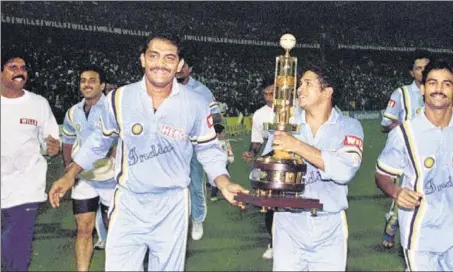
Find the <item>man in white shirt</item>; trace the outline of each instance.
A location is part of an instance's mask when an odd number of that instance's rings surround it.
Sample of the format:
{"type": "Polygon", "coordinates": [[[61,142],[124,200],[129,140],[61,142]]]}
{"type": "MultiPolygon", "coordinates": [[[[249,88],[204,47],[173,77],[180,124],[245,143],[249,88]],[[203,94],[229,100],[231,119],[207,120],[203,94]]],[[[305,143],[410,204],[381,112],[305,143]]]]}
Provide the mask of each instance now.
{"type": "Polygon", "coordinates": [[[3,271],[28,271],[30,259],[33,234],[36,215],[39,202],[44,202],[47,198],[45,191],[46,182],[47,162],[41,153],[41,147],[46,150],[48,155],[53,156],[59,152],[60,145],[59,138],[59,127],[49,105],[48,101],[43,97],[23,89],[28,77],[27,67],[24,58],[17,52],[2,54],[1,73],[1,219],[2,226],[1,235],[1,263],[3,271]]]}
{"type": "MultiPolygon", "coordinates": [[[[263,81],[263,86],[267,86],[264,89],[264,99],[267,104],[257,110],[253,115],[252,122],[251,143],[248,151],[243,153],[242,157],[245,162],[250,163],[260,152],[263,145],[268,138],[268,132],[263,129],[263,123],[268,122],[268,123],[273,121],[273,112],[272,107],[274,91],[273,79],[263,81]]],[[[265,224],[268,232],[272,237],[272,226],[274,210],[268,210],[265,215],[265,224]]],[[[263,257],[265,259],[273,259],[272,240],[271,240],[266,251],[264,252],[263,257]]]]}

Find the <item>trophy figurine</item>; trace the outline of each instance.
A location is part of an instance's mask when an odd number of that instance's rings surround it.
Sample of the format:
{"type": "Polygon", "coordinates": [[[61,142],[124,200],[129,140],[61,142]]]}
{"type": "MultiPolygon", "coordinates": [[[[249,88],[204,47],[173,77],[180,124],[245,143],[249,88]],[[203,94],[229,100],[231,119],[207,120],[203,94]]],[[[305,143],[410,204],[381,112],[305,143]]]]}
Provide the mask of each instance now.
{"type": "MultiPolygon", "coordinates": [[[[269,209],[281,210],[290,209],[310,209],[315,216],[318,209],[321,209],[323,205],[316,199],[309,199],[301,197],[305,186],[304,181],[304,177],[306,173],[307,167],[302,158],[296,154],[274,147],[273,152],[257,158],[253,165],[251,177],[251,185],[254,191],[249,194],[238,194],[235,198],[241,207],[245,207],[245,203],[260,207],[262,212],[264,212],[269,209]]],[[[273,117],[273,123],[263,123],[264,129],[268,131],[283,131],[291,133],[299,133],[300,129],[299,125],[293,124],[292,119],[296,103],[296,88],[297,58],[289,55],[289,51],[296,45],[296,38],[291,34],[284,34],[280,40],[280,44],[285,50],[285,55],[276,57],[275,77],[274,82],[273,117]]]]}

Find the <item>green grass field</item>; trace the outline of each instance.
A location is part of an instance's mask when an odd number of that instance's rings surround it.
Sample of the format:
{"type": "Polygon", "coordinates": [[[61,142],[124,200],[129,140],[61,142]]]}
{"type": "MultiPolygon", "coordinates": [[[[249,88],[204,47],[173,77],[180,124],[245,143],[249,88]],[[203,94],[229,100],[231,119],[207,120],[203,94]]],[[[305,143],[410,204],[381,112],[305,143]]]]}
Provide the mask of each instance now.
{"type": "MultiPolygon", "coordinates": [[[[396,247],[391,250],[384,250],[381,246],[381,236],[383,228],[384,216],[392,202],[387,198],[376,188],[374,180],[375,168],[375,162],[385,142],[386,136],[379,132],[379,123],[375,121],[362,121],[365,135],[364,146],[364,159],[361,167],[355,178],[349,185],[349,202],[350,206],[347,212],[349,227],[349,244],[347,269],[351,271],[404,271],[404,260],[398,240],[396,247]]],[[[272,261],[264,260],[260,257],[267,246],[269,238],[264,225],[264,215],[260,213],[258,208],[250,207],[244,211],[229,205],[225,200],[214,202],[208,202],[208,214],[204,227],[205,233],[203,239],[199,241],[192,241],[189,237],[187,250],[186,271],[260,271],[272,269],[272,261]]],[[[68,192],[60,209],[52,209],[48,203],[42,204],[38,215],[33,244],[32,259],[30,270],[35,271],[75,271],[74,243],[75,235],[75,223],[72,213],[71,203],[68,192]]],[[[233,138],[232,144],[236,159],[230,169],[233,180],[249,188],[248,174],[250,166],[245,164],[240,158],[240,154],[249,147],[249,135],[238,135],[233,138]]],[[[48,187],[63,171],[62,158],[55,158],[50,161],[48,176],[48,187]]],[[[95,251],[92,262],[91,271],[103,270],[104,264],[104,251],[95,251]]]]}

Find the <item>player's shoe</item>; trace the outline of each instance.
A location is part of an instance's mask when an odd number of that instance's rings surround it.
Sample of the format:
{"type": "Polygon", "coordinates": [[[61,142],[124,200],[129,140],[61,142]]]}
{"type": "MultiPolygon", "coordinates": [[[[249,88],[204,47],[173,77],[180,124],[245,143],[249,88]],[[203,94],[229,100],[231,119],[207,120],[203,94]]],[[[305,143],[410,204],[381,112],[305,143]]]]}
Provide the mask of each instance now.
{"type": "Polygon", "coordinates": [[[104,240],[98,240],[94,245],[94,249],[99,250],[104,250],[106,245],[106,241],[104,240]]]}
{"type": "Polygon", "coordinates": [[[200,240],[203,236],[203,222],[198,222],[192,221],[192,227],[191,236],[193,240],[200,240]]]}
{"type": "Polygon", "coordinates": [[[265,259],[273,259],[273,247],[272,249],[271,244],[269,244],[268,247],[264,253],[263,252],[262,258],[265,259]]]}

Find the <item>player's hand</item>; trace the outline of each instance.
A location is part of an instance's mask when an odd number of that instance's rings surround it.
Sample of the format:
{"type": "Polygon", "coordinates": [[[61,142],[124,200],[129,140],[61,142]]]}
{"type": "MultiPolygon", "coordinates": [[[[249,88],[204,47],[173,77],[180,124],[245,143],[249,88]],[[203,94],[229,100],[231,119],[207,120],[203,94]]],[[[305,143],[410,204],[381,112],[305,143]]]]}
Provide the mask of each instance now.
{"type": "Polygon", "coordinates": [[[242,157],[242,158],[246,163],[250,163],[253,159],[254,157],[252,153],[253,152],[243,152],[242,157]]]}
{"type": "Polygon", "coordinates": [[[402,207],[409,209],[412,209],[420,205],[421,197],[422,199],[423,195],[415,191],[411,190],[407,188],[403,188],[398,191],[396,199],[397,204],[402,207]]]}
{"type": "Polygon", "coordinates": [[[219,187],[219,189],[222,193],[225,199],[234,206],[236,206],[239,204],[238,203],[234,198],[238,193],[242,193],[247,194],[250,192],[241,186],[241,185],[234,183],[231,182],[225,186],[221,189],[219,187]]]}
{"type": "Polygon", "coordinates": [[[275,136],[273,141],[273,145],[275,149],[282,149],[286,151],[293,152],[296,150],[300,141],[292,135],[286,132],[280,131],[275,131],[275,136]]]}
{"type": "Polygon", "coordinates": [[[60,200],[65,194],[73,185],[75,183],[75,179],[68,175],[65,175],[58,180],[54,182],[49,192],[49,201],[52,207],[54,208],[59,207],[60,203],[60,200]]]}
{"type": "Polygon", "coordinates": [[[58,139],[54,139],[51,135],[48,135],[47,139],[46,137],[47,149],[47,153],[49,156],[53,156],[57,154],[58,154],[60,147],[60,142],[58,139]]]}

